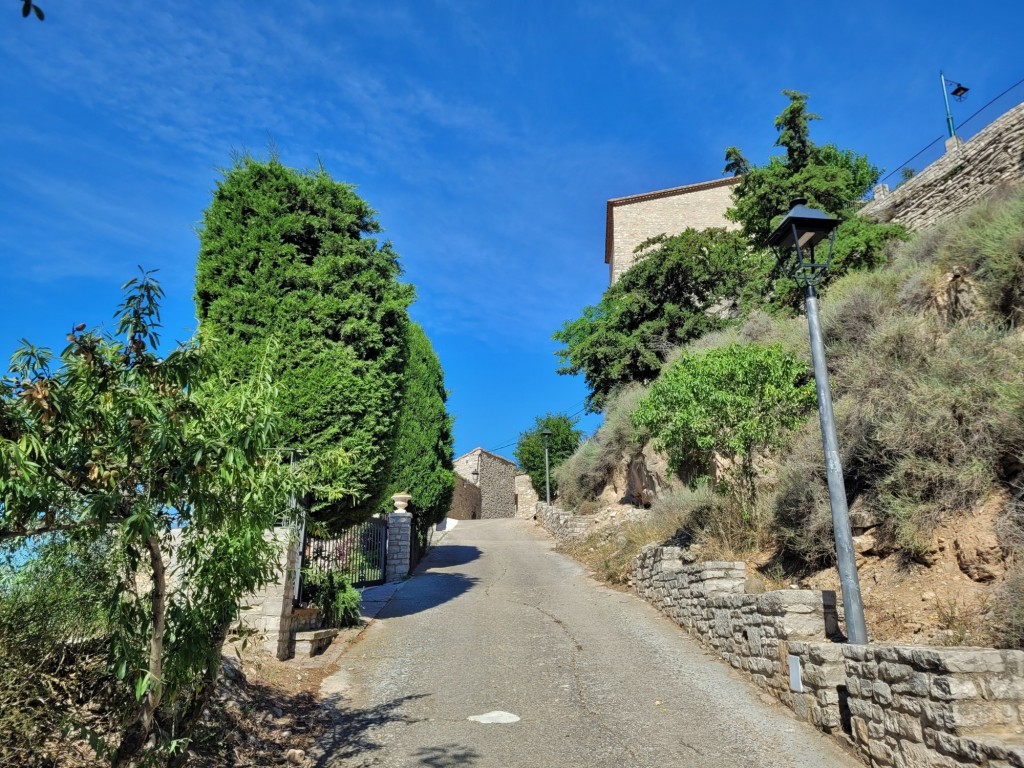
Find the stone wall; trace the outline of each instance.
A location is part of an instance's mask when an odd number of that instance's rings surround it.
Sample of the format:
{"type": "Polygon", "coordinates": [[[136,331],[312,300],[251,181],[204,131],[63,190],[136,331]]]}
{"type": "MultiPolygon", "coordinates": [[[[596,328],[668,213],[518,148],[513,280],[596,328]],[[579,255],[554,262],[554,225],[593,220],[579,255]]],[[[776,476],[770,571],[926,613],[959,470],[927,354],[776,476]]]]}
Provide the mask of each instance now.
{"type": "Polygon", "coordinates": [[[412,564],[412,514],[402,509],[388,515],[387,542],[385,576],[385,581],[389,583],[403,580],[409,575],[412,564]]]}
{"type": "Polygon", "coordinates": [[[452,505],[447,517],[458,520],[471,520],[480,518],[481,494],[478,486],[458,475],[452,501],[452,505]]]}
{"type": "Polygon", "coordinates": [[[953,768],[957,766],[1004,768],[1024,766],[1024,651],[888,645],[851,645],[834,641],[840,627],[834,592],[789,589],[757,595],[744,593],[745,569],[743,562],[686,562],[693,557],[684,548],[650,545],[631,563],[631,581],[636,591],[735,668],[746,672],[758,686],[791,707],[799,717],[846,742],[871,766],[902,768],[953,768]]]}
{"type": "Polygon", "coordinates": [[[532,485],[533,484],[528,474],[516,474],[514,480],[515,497],[516,507],[516,517],[523,518],[531,518],[535,513],[535,505],[540,500],[532,485]]]}
{"type": "Polygon", "coordinates": [[[736,224],[725,219],[725,211],[732,206],[732,191],[739,178],[727,178],[660,191],[609,200],[607,204],[606,262],[610,271],[610,284],[614,284],[636,259],[634,251],[645,240],[662,234],[675,235],[688,228],[703,229],[713,227],[736,228],[736,224]]]}
{"type": "Polygon", "coordinates": [[[510,518],[516,516],[515,499],[515,482],[516,466],[513,462],[483,450],[481,455],[480,468],[481,518],[510,518]]]}
{"type": "Polygon", "coordinates": [[[479,502],[478,513],[473,517],[457,517],[471,507],[474,500],[470,489],[464,488],[460,491],[461,484],[457,484],[452,517],[458,519],[495,518],[516,517],[515,484],[516,464],[510,460],[480,448],[477,448],[454,460],[454,469],[457,476],[479,490],[479,502]]]}
{"type": "Polygon", "coordinates": [[[592,517],[580,516],[562,510],[555,506],[539,501],[535,505],[535,519],[561,544],[586,536],[595,521],[592,517]]]}
{"type": "Polygon", "coordinates": [[[293,612],[299,552],[301,546],[300,535],[293,528],[279,527],[265,533],[280,545],[278,577],[275,582],[267,585],[244,601],[240,619],[245,625],[258,633],[264,648],[277,658],[284,660],[292,657],[293,612]]]}
{"type": "Polygon", "coordinates": [[[950,141],[944,155],[912,178],[890,192],[884,184],[876,188],[874,199],[861,208],[861,214],[882,221],[896,221],[915,231],[928,227],[938,220],[964,211],[998,188],[1018,185],[1024,182],[1024,103],[1008,111],[965,143],[950,141]]]}

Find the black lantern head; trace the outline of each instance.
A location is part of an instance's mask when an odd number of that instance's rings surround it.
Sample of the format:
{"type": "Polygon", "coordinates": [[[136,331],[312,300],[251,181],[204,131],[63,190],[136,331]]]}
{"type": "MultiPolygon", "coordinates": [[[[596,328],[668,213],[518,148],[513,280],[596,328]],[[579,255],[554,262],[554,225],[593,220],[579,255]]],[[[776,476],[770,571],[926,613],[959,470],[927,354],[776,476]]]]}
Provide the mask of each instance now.
{"type": "Polygon", "coordinates": [[[552,434],[552,431],[548,428],[544,428],[541,433],[543,437],[545,443],[547,443],[549,438],[552,434]]]}
{"type": "Polygon", "coordinates": [[[951,95],[958,101],[963,101],[968,93],[969,88],[960,83],[952,82],[949,84],[954,86],[951,95]]]}
{"type": "Polygon", "coordinates": [[[802,284],[816,285],[821,281],[831,262],[836,228],[840,221],[830,217],[822,211],[808,207],[805,199],[794,199],[791,204],[791,209],[785,218],[768,238],[767,244],[778,252],[781,259],[789,260],[789,252],[794,251],[796,257],[793,269],[793,277],[802,284]],[[828,249],[825,260],[819,263],[815,259],[815,248],[827,239],[828,249]]]}

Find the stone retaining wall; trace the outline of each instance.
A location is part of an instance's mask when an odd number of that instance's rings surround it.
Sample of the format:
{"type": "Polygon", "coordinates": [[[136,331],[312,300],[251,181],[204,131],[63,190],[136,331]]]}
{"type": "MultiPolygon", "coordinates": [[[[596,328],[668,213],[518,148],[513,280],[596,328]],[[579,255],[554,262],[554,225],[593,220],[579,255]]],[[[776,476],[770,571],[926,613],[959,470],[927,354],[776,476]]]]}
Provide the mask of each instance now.
{"type": "MultiPolygon", "coordinates": [[[[792,708],[798,716],[851,745],[868,764],[887,768],[1024,767],[1024,652],[987,649],[941,648],[881,644],[862,646],[833,642],[841,629],[834,592],[789,589],[757,595],[744,593],[745,569],[743,562],[686,562],[693,557],[681,547],[649,546],[631,563],[631,581],[636,591],[731,665],[748,673],[756,684],[792,708]]],[[[561,525],[559,510],[545,510],[545,518],[561,525]]]]}
{"type": "Polygon", "coordinates": [[[584,537],[594,524],[594,519],[586,516],[580,516],[564,511],[553,505],[550,506],[543,502],[536,502],[534,518],[561,544],[584,537]]]}
{"type": "Polygon", "coordinates": [[[945,154],[915,176],[890,192],[883,184],[876,188],[874,199],[861,208],[861,214],[877,220],[900,222],[913,231],[922,230],[935,222],[966,210],[1000,187],[1020,185],[1024,180],[1024,104],[1020,104],[997,119],[965,143],[951,141],[945,154]]]}

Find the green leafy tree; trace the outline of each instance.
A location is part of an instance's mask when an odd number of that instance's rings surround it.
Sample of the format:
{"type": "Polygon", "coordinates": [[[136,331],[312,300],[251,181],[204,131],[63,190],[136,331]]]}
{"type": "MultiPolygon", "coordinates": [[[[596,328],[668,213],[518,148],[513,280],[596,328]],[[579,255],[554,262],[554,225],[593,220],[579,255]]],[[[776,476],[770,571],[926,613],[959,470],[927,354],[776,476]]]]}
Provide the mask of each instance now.
{"type": "MultiPolygon", "coordinates": [[[[106,644],[117,699],[129,702],[112,736],[89,734],[96,749],[115,766],[134,764],[146,752],[149,759],[180,759],[187,737],[213,689],[221,663],[220,648],[238,614],[240,599],[273,577],[278,551],[263,534],[286,512],[291,475],[275,455],[277,418],[274,390],[265,369],[230,385],[194,343],[180,346],[165,355],[157,354],[160,287],[147,275],[127,283],[115,338],[77,325],[58,361],[47,351],[27,344],[13,356],[11,374],[0,382],[0,540],[14,548],[55,539],[78,547],[107,546],[108,580],[104,583],[106,644]]],[[[58,640],[74,640],[77,626],[71,625],[58,640]]]]}
{"type": "Polygon", "coordinates": [[[445,518],[450,508],[454,489],[452,418],[446,408],[447,395],[441,364],[421,326],[411,321],[408,326],[408,357],[396,448],[389,485],[382,504],[382,511],[394,511],[389,499],[394,493],[407,492],[412,496],[409,508],[417,517],[417,522],[422,526],[433,525],[445,518]]]}
{"type": "Polygon", "coordinates": [[[521,470],[529,475],[533,488],[541,498],[545,498],[546,485],[545,460],[545,439],[542,433],[547,428],[551,433],[547,440],[548,460],[551,473],[550,483],[552,496],[556,495],[557,483],[553,471],[573,454],[579,445],[583,432],[574,428],[578,420],[565,414],[548,414],[536,418],[534,427],[520,434],[514,454],[521,470]]]}
{"type": "Polygon", "coordinates": [[[389,476],[401,398],[406,345],[407,308],[413,297],[412,287],[400,283],[398,257],[390,245],[369,237],[381,230],[370,208],[348,185],[336,182],[323,170],[304,173],[285,167],[275,158],[262,162],[248,156],[241,157],[218,184],[201,229],[196,281],[196,301],[202,339],[216,340],[230,374],[244,377],[259,364],[268,340],[277,339],[278,354],[271,364],[273,376],[283,392],[283,445],[300,452],[309,467],[313,516],[331,527],[341,527],[367,517],[378,508],[389,476]],[[354,458],[342,472],[313,472],[318,457],[340,448],[354,458]]]}
{"type": "Polygon", "coordinates": [[[715,454],[738,459],[731,484],[742,502],[747,503],[753,498],[754,459],[757,452],[778,446],[786,431],[798,425],[816,402],[814,384],[805,364],[776,345],[770,347],[735,344],[699,352],[684,352],[654,383],[632,416],[633,426],[650,431],[657,448],[667,453],[671,468],[707,468],[715,454]]]}
{"type": "MultiPolygon", "coordinates": [[[[753,249],[767,249],[767,239],[795,197],[807,198],[809,205],[843,220],[836,232],[836,256],[829,274],[830,280],[855,269],[874,268],[885,262],[888,242],[907,238],[906,230],[898,224],[879,224],[856,216],[856,206],[877,181],[880,171],[864,156],[831,144],[817,145],[811,140],[809,123],[821,117],[807,111],[807,95],[788,89],[782,92],[790,102],[774,122],[779,137],[774,145],[786,149],[786,156],[772,156],[764,166],[751,165],[736,146],[727,148],[725,172],[744,176],[733,194],[734,205],[726,214],[729,219],[738,223],[753,249]]],[[[754,278],[769,307],[797,307],[802,294],[785,273],[785,265],[775,265],[754,278]]]]}
{"type": "Polygon", "coordinates": [[[565,324],[553,337],[564,345],[557,353],[562,364],[559,374],[583,374],[590,392],[587,402],[590,411],[601,411],[614,391],[631,382],[648,382],[656,378],[669,352],[687,342],[728,325],[736,302],[741,302],[751,275],[761,269],[758,254],[751,254],[742,235],[722,229],[688,230],[675,236],[654,238],[637,249],[644,254],[604,295],[598,305],[586,307],[580,317],[565,324]]]}

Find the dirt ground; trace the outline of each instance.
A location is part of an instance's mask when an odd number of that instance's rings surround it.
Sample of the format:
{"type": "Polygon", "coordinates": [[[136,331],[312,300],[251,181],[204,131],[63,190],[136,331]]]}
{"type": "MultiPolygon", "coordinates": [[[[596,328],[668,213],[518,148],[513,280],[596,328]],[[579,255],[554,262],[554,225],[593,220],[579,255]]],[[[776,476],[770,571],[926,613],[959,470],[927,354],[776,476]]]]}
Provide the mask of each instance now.
{"type": "MultiPolygon", "coordinates": [[[[931,549],[916,562],[885,551],[874,539],[870,530],[854,538],[860,583],[870,638],[876,642],[896,642],[926,645],[991,645],[988,611],[1006,569],[995,532],[996,520],[1006,499],[995,497],[981,508],[942,525],[936,530],[931,549]]],[[[761,552],[734,556],[745,561],[748,567],[748,588],[752,591],[795,588],[840,590],[838,574],[834,567],[798,578],[787,578],[771,567],[774,552],[761,552]]],[[[592,516],[596,523],[592,532],[602,529],[613,532],[618,526],[640,520],[652,513],[626,504],[606,504],[592,516]]]]}

